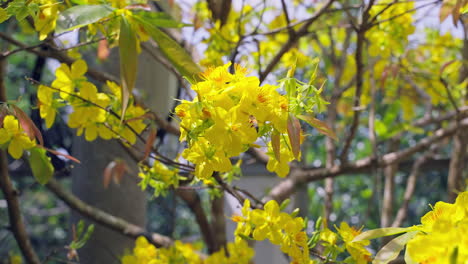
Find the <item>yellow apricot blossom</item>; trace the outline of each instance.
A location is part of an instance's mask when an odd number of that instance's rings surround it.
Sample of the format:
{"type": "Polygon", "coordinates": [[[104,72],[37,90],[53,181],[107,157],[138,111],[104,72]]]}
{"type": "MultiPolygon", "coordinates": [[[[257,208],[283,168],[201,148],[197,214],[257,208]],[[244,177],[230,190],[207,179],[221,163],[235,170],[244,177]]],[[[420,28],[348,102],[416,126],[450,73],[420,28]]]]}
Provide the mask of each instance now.
{"type": "MultiPolygon", "coordinates": [[[[198,178],[207,180],[214,171],[224,172],[231,169],[229,158],[236,156],[245,151],[250,147],[256,146],[256,140],[260,138],[264,139],[270,137],[272,131],[278,131],[288,138],[287,132],[288,110],[288,99],[277,90],[278,86],[268,85],[260,86],[259,78],[246,76],[248,70],[238,65],[234,65],[234,73],[229,72],[231,64],[229,63],[219,67],[209,68],[200,76],[204,80],[193,85],[192,89],[197,93],[197,97],[192,101],[182,101],[175,109],[176,115],[181,119],[180,124],[181,131],[180,140],[188,142],[188,148],[184,151],[183,157],[196,165],[195,174],[198,178]]],[[[289,172],[288,162],[294,159],[287,147],[281,150],[282,161],[275,161],[277,157],[272,157],[267,167],[270,171],[274,171],[283,177],[289,172]]]]}
{"type": "Polygon", "coordinates": [[[264,209],[259,209],[249,210],[250,204],[250,200],[245,200],[242,210],[243,216],[233,216],[232,219],[238,223],[235,233],[237,241],[250,237],[259,241],[267,239],[272,243],[280,246],[281,251],[285,253],[293,259],[291,263],[300,264],[309,264],[311,261],[309,256],[308,237],[305,231],[303,230],[305,226],[304,219],[300,217],[294,217],[286,213],[281,211],[277,202],[273,200],[269,201],[264,205],[264,209]]]}
{"type": "Polygon", "coordinates": [[[358,264],[363,264],[368,263],[371,259],[371,253],[364,247],[370,244],[370,240],[353,241],[355,237],[361,233],[361,229],[358,230],[353,227],[350,227],[346,222],[342,222],[339,227],[334,227],[337,229],[338,233],[343,240],[347,251],[356,262],[358,264]]]}
{"type": "Polygon", "coordinates": [[[84,75],[87,71],[87,65],[85,61],[80,59],[80,60],[75,61],[70,68],[67,64],[63,63],[57,69],[55,73],[56,77],[51,86],[56,89],[63,92],[60,93],[61,98],[67,99],[77,86],[79,88],[80,83],[86,81],[84,75]]]}
{"type": "Polygon", "coordinates": [[[436,264],[451,263],[464,264],[468,258],[468,238],[462,234],[468,233],[468,213],[467,208],[468,196],[468,192],[461,192],[457,198],[454,204],[442,202],[437,202],[433,208],[433,210],[429,212],[421,218],[421,231],[411,240],[407,243],[407,255],[414,261],[419,263],[436,264]]]}
{"type": "Polygon", "coordinates": [[[238,241],[226,244],[229,254],[226,253],[224,248],[203,259],[199,254],[194,246],[180,241],[175,241],[171,247],[167,248],[157,248],[151,244],[143,237],[139,237],[136,241],[135,247],[132,253],[124,256],[121,260],[121,264],[248,264],[254,255],[253,249],[249,247],[245,241],[238,241]]]}
{"type": "Polygon", "coordinates": [[[23,154],[24,150],[30,149],[36,145],[35,140],[30,138],[25,132],[20,125],[17,119],[12,115],[6,115],[3,120],[3,124],[0,130],[0,145],[8,143],[8,153],[15,159],[19,159],[23,154]]]}
{"type": "Polygon", "coordinates": [[[106,94],[97,92],[97,88],[92,83],[86,82],[81,83],[81,91],[77,94],[81,97],[71,101],[74,111],[69,115],[68,125],[72,128],[78,128],[77,134],[81,135],[84,131],[86,140],[90,141],[95,140],[98,135],[106,139],[110,139],[112,136],[111,132],[102,124],[106,121],[107,112],[104,108],[109,104],[109,98],[106,94]]]}
{"type": "Polygon", "coordinates": [[[40,113],[41,118],[45,119],[46,123],[46,127],[49,128],[51,127],[55,120],[56,114],[56,108],[57,104],[54,98],[55,91],[49,87],[42,85],[40,85],[38,89],[37,96],[39,101],[39,105],[40,113]]]}
{"type": "Polygon", "coordinates": [[[40,10],[35,18],[34,23],[35,28],[39,33],[39,39],[44,40],[50,32],[51,32],[55,29],[58,16],[59,8],[59,3],[55,0],[40,0],[36,1],[41,5],[40,10]]]}

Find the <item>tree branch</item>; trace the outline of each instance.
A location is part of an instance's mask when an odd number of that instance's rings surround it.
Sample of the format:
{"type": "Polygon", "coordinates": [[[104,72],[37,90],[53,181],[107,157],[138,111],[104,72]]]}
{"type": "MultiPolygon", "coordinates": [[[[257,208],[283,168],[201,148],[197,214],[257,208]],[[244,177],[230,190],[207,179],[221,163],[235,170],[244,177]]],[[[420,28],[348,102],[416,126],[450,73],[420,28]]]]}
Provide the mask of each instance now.
{"type": "Polygon", "coordinates": [[[274,199],[280,202],[287,198],[294,192],[297,185],[323,179],[330,177],[336,177],[348,173],[357,173],[365,171],[373,166],[378,167],[383,167],[400,162],[410,157],[414,154],[445,138],[454,135],[458,129],[463,129],[468,127],[468,119],[464,119],[460,124],[460,126],[452,125],[447,128],[440,129],[434,132],[434,134],[421,140],[416,144],[403,150],[386,154],[379,159],[375,160],[370,157],[364,158],[352,163],[346,164],[336,165],[331,168],[324,168],[308,170],[297,168],[292,170],[288,178],[284,180],[272,188],[270,192],[263,200],[269,200],[274,199]]]}
{"type": "Polygon", "coordinates": [[[46,185],[47,188],[63,201],[72,209],[84,216],[98,223],[132,238],[136,238],[140,236],[144,236],[153,244],[158,247],[168,247],[172,245],[174,241],[170,238],[156,233],[151,233],[138,226],[128,222],[125,220],[114,216],[87,204],[63,188],[55,179],[51,179],[46,185]]]}
{"type": "Polygon", "coordinates": [[[403,201],[400,207],[397,212],[396,216],[391,226],[393,227],[397,227],[401,226],[404,220],[406,219],[408,210],[409,202],[414,192],[416,187],[417,179],[421,171],[421,167],[433,156],[436,149],[435,146],[418,158],[414,163],[410,174],[407,180],[405,192],[403,197],[403,201]]]}
{"type": "MultiPolygon", "coordinates": [[[[26,229],[21,213],[18,197],[18,193],[14,188],[9,176],[8,167],[8,162],[6,153],[4,150],[0,150],[0,187],[3,193],[3,195],[7,203],[8,210],[9,224],[20,249],[27,262],[34,264],[39,264],[40,261],[31,244],[26,229]]],[[[0,102],[6,102],[7,100],[5,82],[6,62],[5,58],[0,58],[0,102]]]]}
{"type": "Polygon", "coordinates": [[[194,215],[201,232],[204,241],[207,246],[209,254],[213,253],[217,251],[216,240],[215,242],[213,231],[209,223],[206,215],[201,204],[201,200],[199,196],[194,189],[180,189],[180,188],[175,191],[179,197],[184,200],[194,215]]]}
{"type": "Polygon", "coordinates": [[[276,55],[270,62],[266,67],[264,71],[259,75],[260,82],[263,82],[267,76],[274,68],[280,60],[284,54],[290,50],[293,46],[300,38],[308,33],[308,29],[310,25],[324,14],[327,9],[331,6],[334,0],[329,0],[324,4],[325,5],[314,13],[312,17],[308,19],[294,35],[289,37],[288,41],[283,45],[276,55]]]}

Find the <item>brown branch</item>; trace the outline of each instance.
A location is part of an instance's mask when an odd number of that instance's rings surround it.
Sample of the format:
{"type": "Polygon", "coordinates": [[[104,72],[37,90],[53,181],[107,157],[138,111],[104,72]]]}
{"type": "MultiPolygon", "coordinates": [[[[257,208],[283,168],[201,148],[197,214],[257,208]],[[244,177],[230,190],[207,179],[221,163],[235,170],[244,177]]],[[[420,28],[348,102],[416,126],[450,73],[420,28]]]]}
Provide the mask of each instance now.
{"type": "MultiPolygon", "coordinates": [[[[346,36],[343,45],[343,50],[340,58],[336,58],[335,52],[332,53],[334,58],[333,62],[336,69],[334,79],[334,91],[330,100],[330,104],[327,113],[327,117],[326,121],[328,126],[333,130],[335,130],[335,124],[337,116],[337,104],[346,88],[341,86],[341,81],[344,71],[344,67],[346,67],[347,55],[346,51],[349,47],[351,35],[351,30],[346,30],[346,36]]],[[[325,181],[325,218],[328,220],[332,212],[333,204],[334,180],[328,177],[325,181]]],[[[336,157],[336,145],[334,140],[327,136],[325,140],[326,152],[326,168],[332,168],[334,165],[336,157]]],[[[326,49],[322,48],[322,53],[324,53],[326,49]]],[[[335,50],[334,43],[331,49],[335,50]]],[[[330,34],[330,39],[332,39],[332,35],[330,34]]]]}
{"type": "MultiPolygon", "coordinates": [[[[286,20],[286,24],[289,25],[291,22],[285,1],[286,0],[281,0],[281,3],[284,15],[286,20]]],[[[295,32],[293,27],[287,27],[288,33],[290,37],[294,37],[295,32]]]]}
{"type": "MultiPolygon", "coordinates": [[[[34,54],[41,57],[58,59],[56,60],[70,65],[75,61],[74,59],[61,52],[53,45],[44,41],[44,45],[48,47],[50,50],[45,50],[29,49],[29,46],[17,40],[5,33],[0,32],[0,38],[14,45],[24,49],[26,51],[34,54]]],[[[96,70],[92,68],[88,68],[87,75],[96,80],[104,83],[108,80],[119,83],[119,80],[115,77],[109,74],[96,70]]]]}
{"type": "Polygon", "coordinates": [[[308,29],[310,25],[323,15],[327,9],[331,6],[334,0],[328,0],[323,6],[312,15],[312,17],[308,19],[294,35],[289,37],[288,41],[283,45],[276,55],[270,62],[266,67],[264,71],[259,75],[260,82],[263,82],[268,75],[274,68],[278,63],[285,53],[289,51],[300,38],[308,33],[308,29]]]}
{"type": "Polygon", "coordinates": [[[0,165],[1,169],[0,176],[0,187],[2,191],[8,207],[8,215],[9,219],[10,227],[16,240],[21,252],[28,263],[39,264],[40,261],[33,248],[29,239],[23,219],[21,215],[20,207],[18,197],[18,192],[15,190],[8,174],[8,167],[7,158],[6,154],[4,150],[0,150],[0,165]]]}
{"type": "Polygon", "coordinates": [[[213,253],[217,251],[216,242],[214,238],[214,234],[208,221],[208,219],[202,206],[200,197],[195,190],[191,189],[177,189],[176,192],[179,197],[184,200],[187,205],[194,215],[201,232],[204,241],[208,249],[208,253],[213,253]]]}
{"type": "Polygon", "coordinates": [[[406,219],[410,200],[413,195],[416,188],[417,179],[421,171],[422,166],[427,162],[428,162],[433,155],[437,147],[435,146],[432,148],[417,159],[413,164],[410,175],[409,175],[407,180],[405,192],[403,198],[403,202],[398,210],[394,220],[391,226],[393,227],[397,227],[401,226],[404,220],[406,219]]]}
{"type": "MultiPolygon", "coordinates": [[[[390,224],[391,218],[393,214],[394,193],[395,185],[395,176],[398,170],[398,162],[393,164],[389,165],[384,168],[384,189],[382,201],[381,218],[381,224],[380,222],[381,227],[388,227],[390,224]]],[[[391,139],[389,142],[389,148],[388,146],[390,152],[394,152],[399,149],[400,139],[391,139]]],[[[386,244],[384,241],[382,244],[386,244]]]]}
{"type": "Polygon", "coordinates": [[[151,233],[142,228],[127,221],[121,218],[116,217],[90,205],[87,204],[65,189],[54,179],[52,179],[47,183],[46,187],[71,208],[82,215],[90,219],[111,229],[121,233],[127,236],[135,239],[140,236],[145,236],[153,245],[160,247],[168,247],[172,245],[174,241],[170,238],[156,233],[151,233]]]}
{"type": "Polygon", "coordinates": [[[214,232],[215,246],[215,252],[222,248],[226,248],[227,243],[226,230],[226,218],[224,212],[224,192],[221,192],[222,195],[220,197],[216,197],[211,200],[211,204],[212,220],[211,224],[214,232]]]}
{"type": "Polygon", "coordinates": [[[374,3],[374,0],[370,0],[368,4],[364,10],[362,16],[362,22],[356,29],[357,38],[355,55],[356,71],[356,87],[354,99],[353,108],[354,112],[353,119],[347,138],[345,140],[344,146],[339,158],[342,163],[346,163],[348,160],[348,153],[351,146],[352,142],[355,137],[359,123],[361,110],[361,99],[363,83],[364,73],[364,63],[363,52],[365,41],[365,36],[366,32],[369,28],[369,24],[370,10],[374,3]]]}
{"type": "Polygon", "coordinates": [[[240,204],[243,204],[245,199],[242,195],[241,195],[233,188],[228,184],[220,177],[218,173],[215,173],[213,176],[220,186],[226,191],[239,201],[240,204]]]}
{"type": "MultiPolygon", "coordinates": [[[[458,194],[458,192],[464,190],[463,178],[463,174],[466,167],[464,160],[467,155],[468,137],[467,131],[459,130],[453,140],[453,147],[451,155],[451,160],[449,169],[447,189],[449,202],[454,202],[458,194]]],[[[468,59],[468,41],[467,37],[468,29],[466,25],[462,22],[465,35],[464,36],[463,46],[461,50],[463,61],[463,65],[460,70],[459,82],[465,81],[468,76],[468,66],[466,63],[468,59]]],[[[457,106],[451,94],[447,83],[441,78],[450,100],[450,101],[455,108],[457,115],[457,122],[461,120],[459,108],[457,106]]],[[[468,84],[464,87],[466,92],[464,100],[468,100],[468,84]]]]}
{"type": "Polygon", "coordinates": [[[452,125],[447,128],[440,129],[434,132],[434,134],[421,140],[416,144],[403,150],[386,154],[379,159],[375,160],[370,157],[364,158],[349,164],[336,165],[331,168],[325,168],[306,170],[298,168],[292,169],[289,177],[273,187],[268,195],[262,200],[265,201],[274,199],[280,202],[289,197],[295,190],[296,186],[302,184],[323,179],[330,177],[336,177],[340,175],[363,172],[367,170],[373,166],[378,167],[383,167],[400,162],[412,156],[413,154],[425,149],[434,143],[439,141],[456,133],[457,129],[463,129],[468,127],[468,119],[464,119],[460,124],[460,126],[452,125]]]}
{"type": "MultiPolygon", "coordinates": [[[[18,197],[18,193],[14,188],[9,176],[8,167],[8,162],[6,153],[4,150],[0,150],[0,187],[3,193],[3,195],[7,203],[8,211],[9,223],[14,236],[23,255],[28,263],[39,264],[40,261],[31,244],[26,229],[21,213],[18,197]]],[[[0,102],[6,102],[7,100],[5,82],[6,62],[5,58],[0,58],[0,102]]]]}

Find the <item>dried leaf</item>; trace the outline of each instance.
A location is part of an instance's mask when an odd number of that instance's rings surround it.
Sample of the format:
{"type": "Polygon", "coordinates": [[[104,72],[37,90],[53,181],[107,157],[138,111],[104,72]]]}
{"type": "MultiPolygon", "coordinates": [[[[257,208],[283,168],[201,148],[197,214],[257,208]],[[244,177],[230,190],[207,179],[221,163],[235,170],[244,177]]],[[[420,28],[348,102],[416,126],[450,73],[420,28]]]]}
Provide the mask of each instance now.
{"type": "Polygon", "coordinates": [[[275,157],[278,162],[280,162],[280,134],[276,131],[272,133],[271,139],[272,147],[275,157]]]}
{"type": "Polygon", "coordinates": [[[315,128],[321,133],[335,140],[337,140],[337,137],[335,133],[330,129],[326,123],[322,121],[311,116],[302,115],[298,115],[297,117],[302,120],[306,122],[310,125],[315,128]]]}
{"type": "Polygon", "coordinates": [[[455,5],[455,0],[444,0],[442,4],[440,9],[439,16],[440,22],[442,22],[453,12],[455,5]]]}
{"type": "Polygon", "coordinates": [[[289,139],[290,141],[293,154],[296,159],[299,159],[300,155],[300,151],[301,133],[301,126],[299,120],[294,116],[290,114],[288,120],[287,127],[289,139]]]}
{"type": "Polygon", "coordinates": [[[397,237],[392,240],[383,247],[380,250],[376,255],[374,259],[373,264],[386,264],[395,259],[396,259],[407,243],[419,233],[419,231],[412,231],[414,232],[409,232],[400,236],[397,237]]]}
{"type": "Polygon", "coordinates": [[[148,137],[146,141],[145,148],[144,156],[142,160],[144,160],[148,158],[150,153],[151,153],[152,148],[154,143],[156,139],[157,134],[157,130],[154,128],[152,128],[148,137]]]}
{"type": "Polygon", "coordinates": [[[34,123],[29,117],[26,113],[23,112],[20,108],[15,105],[11,105],[12,108],[15,116],[18,120],[22,128],[25,132],[31,139],[35,139],[36,138],[39,142],[40,145],[43,146],[43,139],[42,135],[39,130],[34,123]]]}
{"type": "Polygon", "coordinates": [[[107,59],[109,57],[110,53],[109,47],[108,44],[107,39],[103,39],[99,41],[97,51],[97,56],[99,60],[103,61],[107,59]]]}

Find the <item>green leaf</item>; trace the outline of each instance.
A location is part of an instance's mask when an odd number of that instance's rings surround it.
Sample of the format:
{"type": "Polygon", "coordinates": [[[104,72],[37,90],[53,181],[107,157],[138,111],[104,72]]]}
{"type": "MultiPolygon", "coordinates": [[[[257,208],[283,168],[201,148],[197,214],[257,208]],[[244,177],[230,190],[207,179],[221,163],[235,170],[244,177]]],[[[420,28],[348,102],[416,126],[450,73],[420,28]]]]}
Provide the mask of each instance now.
{"type": "Polygon", "coordinates": [[[83,220],[80,220],[77,225],[76,232],[76,237],[81,237],[82,233],[84,230],[85,224],[83,220]]]}
{"type": "Polygon", "coordinates": [[[298,115],[297,117],[302,120],[306,122],[310,125],[315,128],[321,133],[335,140],[337,140],[337,137],[335,133],[330,129],[326,123],[322,121],[311,116],[303,115],[298,115]]]}
{"type": "Polygon", "coordinates": [[[0,8],[0,23],[2,23],[7,20],[10,16],[6,10],[2,8],[0,8]]]}
{"type": "Polygon", "coordinates": [[[189,24],[182,23],[180,22],[175,20],[168,14],[164,12],[154,12],[142,10],[143,11],[138,11],[133,14],[137,17],[138,17],[143,20],[152,25],[157,27],[172,28],[179,28],[188,26],[192,26],[189,24]]]}
{"type": "Polygon", "coordinates": [[[457,259],[458,261],[458,245],[453,251],[450,257],[450,264],[456,264],[458,263],[457,259]]]}
{"type": "Polygon", "coordinates": [[[138,16],[133,17],[143,26],[145,30],[158,45],[161,51],[164,55],[178,71],[181,75],[185,77],[191,82],[196,82],[200,80],[200,78],[198,75],[201,71],[199,67],[193,60],[186,50],[180,46],[177,42],[162,31],[156,26],[138,16]]]}
{"type": "Polygon", "coordinates": [[[120,74],[121,78],[122,110],[121,117],[123,121],[125,114],[129,101],[136,80],[138,61],[138,55],[137,48],[138,42],[137,38],[136,33],[129,20],[123,15],[120,24],[119,50],[120,54],[120,74]]]}
{"type": "Polygon", "coordinates": [[[34,176],[40,184],[45,184],[53,177],[54,169],[51,162],[49,157],[46,154],[46,150],[42,148],[36,147],[29,150],[30,153],[29,158],[29,163],[34,176]]]}
{"type": "Polygon", "coordinates": [[[70,8],[60,13],[59,17],[57,21],[56,32],[58,34],[94,23],[105,17],[106,17],[113,13],[114,10],[115,9],[108,5],[79,5],[70,8]]]}
{"type": "Polygon", "coordinates": [[[412,231],[414,232],[409,232],[395,238],[385,245],[376,255],[374,259],[373,264],[386,264],[398,257],[398,256],[401,251],[405,246],[419,231],[412,231]]]}
{"type": "Polygon", "coordinates": [[[403,228],[397,227],[388,227],[386,228],[381,228],[369,230],[362,233],[354,238],[352,242],[355,242],[364,240],[368,240],[386,236],[394,235],[411,231],[415,230],[414,229],[414,227],[403,228]]]}
{"type": "Polygon", "coordinates": [[[288,197],[288,199],[286,199],[281,203],[280,207],[280,211],[281,211],[285,210],[288,205],[289,205],[291,201],[288,197]]]}

